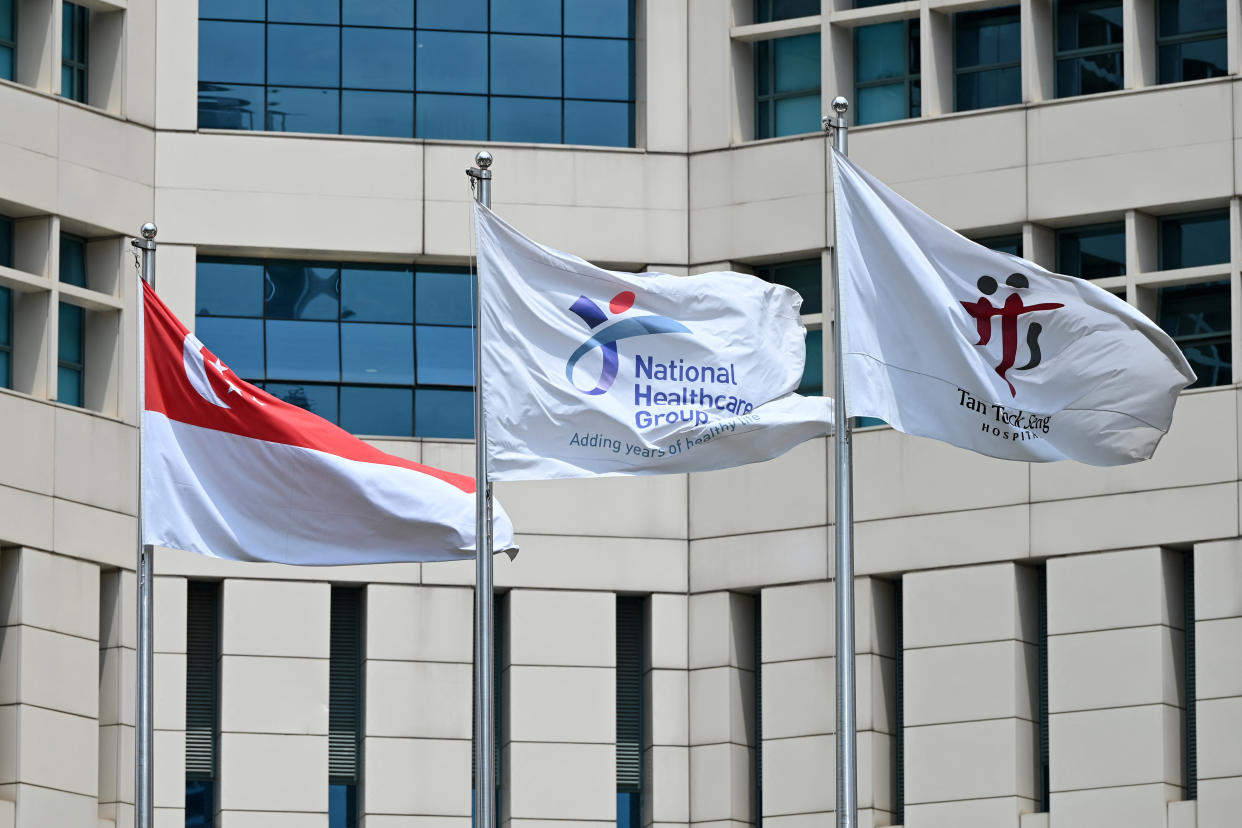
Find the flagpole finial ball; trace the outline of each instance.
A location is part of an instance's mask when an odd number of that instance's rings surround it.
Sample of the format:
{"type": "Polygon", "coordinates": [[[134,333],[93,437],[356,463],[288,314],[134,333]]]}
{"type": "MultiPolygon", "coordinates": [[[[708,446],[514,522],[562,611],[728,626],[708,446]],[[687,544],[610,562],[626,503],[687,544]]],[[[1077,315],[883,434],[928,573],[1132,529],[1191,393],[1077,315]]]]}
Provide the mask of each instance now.
{"type": "Polygon", "coordinates": [[[844,114],[849,108],[849,102],[844,96],[836,96],[831,103],[832,109],[840,116],[844,114]]]}
{"type": "Polygon", "coordinates": [[[157,234],[157,228],[155,224],[150,222],[148,222],[142,225],[141,230],[142,237],[147,240],[151,240],[155,238],[157,234]]]}
{"type": "Polygon", "coordinates": [[[475,162],[480,169],[487,169],[493,164],[493,157],[491,153],[487,151],[480,151],[475,158],[475,162]]]}

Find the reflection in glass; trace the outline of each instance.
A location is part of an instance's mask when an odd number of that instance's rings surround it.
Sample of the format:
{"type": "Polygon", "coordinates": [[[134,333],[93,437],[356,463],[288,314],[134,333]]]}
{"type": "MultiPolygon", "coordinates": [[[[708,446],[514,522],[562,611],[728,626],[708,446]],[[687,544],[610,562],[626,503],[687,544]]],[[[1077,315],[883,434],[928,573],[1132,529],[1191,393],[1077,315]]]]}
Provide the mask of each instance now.
{"type": "Polygon", "coordinates": [[[1229,226],[1229,215],[1227,210],[1195,215],[1163,218],[1159,223],[1160,253],[1160,269],[1165,270],[1228,263],[1230,259],[1229,226]]]}
{"type": "Polygon", "coordinates": [[[393,137],[413,137],[414,99],[412,93],[343,90],[341,94],[341,134],[393,137]]]}
{"type": "Polygon", "coordinates": [[[353,434],[384,436],[413,436],[413,390],[406,388],[394,388],[355,386],[342,386],[340,390],[340,426],[353,434]]]}
{"type": "Polygon", "coordinates": [[[340,378],[339,341],[339,325],[331,322],[285,321],[272,320],[265,323],[266,338],[267,376],[273,379],[338,382],[340,378]]]}
{"type": "Polygon", "coordinates": [[[412,327],[407,325],[352,323],[345,323],[340,326],[342,381],[349,382],[400,385],[414,385],[414,347],[412,327]]]}
{"type": "Polygon", "coordinates": [[[265,88],[261,86],[247,86],[200,82],[198,100],[199,128],[206,129],[261,130],[264,125],[264,108],[265,88]]]}
{"type": "Polygon", "coordinates": [[[354,267],[343,267],[341,271],[341,318],[348,321],[389,322],[412,322],[414,305],[414,276],[409,270],[354,267]]]}
{"type": "Polygon", "coordinates": [[[263,315],[264,303],[264,270],[262,264],[252,261],[198,261],[196,268],[196,313],[200,315],[259,317],[263,315]]]}
{"type": "Polygon", "coordinates": [[[474,392],[469,390],[420,389],[416,390],[416,405],[415,418],[418,436],[429,437],[470,439],[474,437],[474,392]]]}
{"type": "Polygon", "coordinates": [[[1167,83],[1221,77],[1227,74],[1227,40],[1223,37],[1159,46],[1160,83],[1167,83]]]}
{"type": "Polygon", "coordinates": [[[457,385],[472,386],[474,382],[474,370],[472,354],[472,333],[471,328],[427,326],[419,325],[416,329],[417,380],[420,385],[457,385]]]}
{"type": "Polygon", "coordinates": [[[1018,6],[954,14],[955,35],[956,109],[960,111],[1013,104],[1021,101],[1021,71],[1020,20],[1018,6]]]}
{"type": "Polygon", "coordinates": [[[920,111],[919,94],[920,52],[918,20],[902,20],[893,22],[860,27],[855,30],[856,98],[858,98],[857,123],[861,125],[918,116],[920,111]]]}
{"type": "Polygon", "coordinates": [[[487,94],[488,90],[487,71],[487,34],[453,32],[419,31],[418,35],[417,58],[417,87],[419,91],[475,93],[487,94]]]}
{"type": "Polygon", "coordinates": [[[335,134],[339,132],[339,89],[308,89],[275,87],[268,87],[266,126],[267,131],[335,134]]]}
{"type": "Polygon", "coordinates": [[[1123,39],[1122,8],[1119,0],[1058,0],[1056,8],[1056,73],[1057,97],[1064,97],[1096,93],[1120,89],[1122,85],[1122,49],[1123,39]]]}
{"type": "Polygon", "coordinates": [[[265,315],[274,318],[303,319],[337,319],[339,315],[339,271],[335,266],[292,262],[272,262],[267,265],[265,280],[265,315]]]}
{"type": "Polygon", "coordinates": [[[1057,268],[1058,272],[1087,279],[1102,278],[1125,274],[1125,239],[1124,224],[1115,223],[1082,228],[1061,230],[1057,232],[1057,245],[1058,251],[1057,268]]]}
{"type": "Polygon", "coordinates": [[[1230,289],[1228,280],[1214,283],[1161,288],[1160,294],[1159,324],[1174,340],[1182,350],[1198,378],[1191,387],[1207,387],[1232,383],[1230,332],[1230,289]]]}
{"type": "Polygon", "coordinates": [[[417,275],[415,307],[416,311],[416,322],[423,324],[462,325],[469,326],[473,324],[472,287],[472,277],[464,271],[445,270],[441,271],[420,269],[417,275]]]}
{"type": "Polygon", "coordinates": [[[404,91],[412,91],[414,82],[414,34],[412,30],[403,30],[345,27],[341,29],[342,46],[342,85],[349,88],[404,91]]]}
{"type": "Polygon", "coordinates": [[[318,385],[268,382],[264,389],[279,399],[307,410],[335,424],[338,420],[338,387],[334,385],[318,385]]]}
{"type": "Polygon", "coordinates": [[[196,319],[195,334],[204,345],[240,377],[249,380],[260,380],[264,378],[264,345],[263,322],[259,319],[245,319],[214,317],[200,317],[196,319]]]}
{"type": "Polygon", "coordinates": [[[417,98],[416,119],[416,137],[435,139],[487,140],[488,135],[487,129],[488,113],[488,98],[483,96],[442,95],[437,94],[419,94],[417,98]]]}

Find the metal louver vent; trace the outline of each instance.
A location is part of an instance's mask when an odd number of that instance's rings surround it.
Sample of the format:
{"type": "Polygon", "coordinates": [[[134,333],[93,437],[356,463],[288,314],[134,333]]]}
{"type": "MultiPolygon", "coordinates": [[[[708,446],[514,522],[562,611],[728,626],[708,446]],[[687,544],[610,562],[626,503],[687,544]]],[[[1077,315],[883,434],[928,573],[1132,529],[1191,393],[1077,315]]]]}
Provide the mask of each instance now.
{"type": "Polygon", "coordinates": [[[362,668],[361,613],[361,589],[333,586],[331,592],[330,679],[329,690],[329,781],[333,784],[356,784],[358,779],[360,736],[362,668]]]}
{"type": "Polygon", "coordinates": [[[189,581],[187,585],[186,734],[186,776],[190,779],[210,780],[215,778],[218,739],[217,734],[218,662],[219,655],[218,638],[219,617],[218,612],[219,584],[214,582],[189,581]]]}
{"type": "Polygon", "coordinates": [[[639,792],[642,784],[643,714],[642,703],[644,619],[643,598],[618,596],[616,607],[616,783],[618,792],[639,792]]]}

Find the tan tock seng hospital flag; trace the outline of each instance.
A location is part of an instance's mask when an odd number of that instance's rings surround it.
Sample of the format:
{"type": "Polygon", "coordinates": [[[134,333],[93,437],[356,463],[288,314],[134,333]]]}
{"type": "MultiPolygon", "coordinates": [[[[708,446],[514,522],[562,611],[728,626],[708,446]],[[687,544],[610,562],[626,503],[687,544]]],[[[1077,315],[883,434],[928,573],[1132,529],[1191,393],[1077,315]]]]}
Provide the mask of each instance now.
{"type": "Polygon", "coordinates": [[[839,275],[841,282],[847,412],[852,416],[878,417],[902,432],[937,439],[998,458],[1033,461],[1069,459],[1103,467],[1148,459],[1169,427],[1178,392],[1196,378],[1176,344],[1145,315],[1119,298],[1082,279],[1052,273],[1028,261],[979,246],[931,218],[835,151],[833,161],[839,275]]]}

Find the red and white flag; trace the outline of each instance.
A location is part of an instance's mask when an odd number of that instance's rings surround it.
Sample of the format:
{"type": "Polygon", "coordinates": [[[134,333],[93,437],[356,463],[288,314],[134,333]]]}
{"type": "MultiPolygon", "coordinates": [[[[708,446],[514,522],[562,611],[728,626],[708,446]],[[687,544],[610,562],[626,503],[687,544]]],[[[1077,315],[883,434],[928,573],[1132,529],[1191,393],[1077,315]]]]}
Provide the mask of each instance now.
{"type": "MultiPolygon", "coordinates": [[[[337,565],[445,560],[474,557],[476,517],[475,480],[388,455],[316,415],[285,402],[241,380],[184,327],[150,287],[144,284],[146,370],[143,421],[143,543],[170,547],[226,559],[306,565],[337,565]]],[[[496,503],[493,527],[495,552],[515,549],[511,521],[496,503]]]]}

